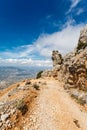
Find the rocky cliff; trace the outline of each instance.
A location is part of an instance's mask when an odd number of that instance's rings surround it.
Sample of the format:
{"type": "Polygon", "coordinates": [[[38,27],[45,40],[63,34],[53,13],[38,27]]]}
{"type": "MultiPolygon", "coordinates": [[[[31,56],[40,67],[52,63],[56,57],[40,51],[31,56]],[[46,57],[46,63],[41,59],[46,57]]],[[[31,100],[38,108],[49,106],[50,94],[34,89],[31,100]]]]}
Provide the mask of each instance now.
{"type": "Polygon", "coordinates": [[[79,51],[81,49],[85,49],[87,46],[87,25],[81,30],[80,35],[80,36],[77,47],[77,51],[79,51]]]}
{"type": "Polygon", "coordinates": [[[81,30],[80,35],[76,49],[74,51],[67,54],[63,57],[62,56],[58,51],[53,51],[52,54],[53,68],[49,73],[46,71],[46,75],[44,76],[49,76],[49,74],[50,72],[50,77],[52,76],[58,80],[62,81],[64,85],[64,88],[69,91],[70,94],[72,95],[72,94],[76,96],[77,96],[77,98],[81,97],[83,101],[84,99],[85,101],[83,102],[87,103],[87,25],[81,30]]]}

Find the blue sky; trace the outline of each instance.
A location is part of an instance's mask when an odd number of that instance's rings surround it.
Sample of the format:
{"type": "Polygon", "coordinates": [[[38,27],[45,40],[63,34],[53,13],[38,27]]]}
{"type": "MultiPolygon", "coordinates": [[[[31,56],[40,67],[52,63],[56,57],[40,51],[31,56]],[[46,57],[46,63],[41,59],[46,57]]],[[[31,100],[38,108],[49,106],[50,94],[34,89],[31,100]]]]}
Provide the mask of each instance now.
{"type": "Polygon", "coordinates": [[[33,1],[27,0],[0,0],[0,64],[3,65],[30,65],[30,66],[34,65],[41,66],[43,65],[50,66],[51,62],[51,53],[53,49],[55,49],[59,50],[62,54],[66,54],[67,53],[75,48],[78,41],[80,30],[87,22],[87,0],[35,0],[31,0],[33,1]]]}

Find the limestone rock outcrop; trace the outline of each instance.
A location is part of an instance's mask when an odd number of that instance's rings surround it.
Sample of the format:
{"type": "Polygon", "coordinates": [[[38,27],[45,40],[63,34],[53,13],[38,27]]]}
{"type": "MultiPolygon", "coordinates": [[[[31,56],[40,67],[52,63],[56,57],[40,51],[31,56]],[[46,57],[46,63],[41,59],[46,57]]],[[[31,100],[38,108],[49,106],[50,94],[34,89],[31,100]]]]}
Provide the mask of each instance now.
{"type": "Polygon", "coordinates": [[[87,95],[86,97],[87,93],[87,24],[81,31],[79,41],[77,47],[77,49],[72,52],[69,53],[63,57],[62,56],[58,51],[53,51],[52,56],[53,65],[52,76],[57,78],[59,80],[63,82],[64,86],[64,87],[67,91],[68,89],[71,94],[73,89],[73,92],[76,92],[77,89],[78,94],[78,98],[81,93],[85,93],[82,95],[86,95],[84,96],[87,103],[87,95]]]}
{"type": "Polygon", "coordinates": [[[79,40],[84,43],[87,43],[87,25],[81,30],[80,35],[80,39],[79,40]]]}
{"type": "Polygon", "coordinates": [[[60,51],[54,50],[52,53],[53,69],[52,70],[48,70],[44,71],[41,75],[41,77],[58,77],[58,72],[60,71],[61,67],[62,63],[63,65],[63,60],[62,55],[58,52],[60,51]]]}
{"type": "Polygon", "coordinates": [[[74,89],[80,91],[81,91],[87,94],[87,46],[86,48],[87,44],[87,24],[82,30],[80,34],[79,42],[77,46],[78,51],[76,50],[74,50],[74,51],[67,54],[63,57],[62,56],[59,52],[60,51],[54,50],[52,53],[53,69],[48,71],[43,72],[43,78],[44,76],[47,77],[53,77],[58,80],[63,82],[64,86],[64,88],[70,91],[72,91],[72,89],[74,89]],[[84,44],[81,44],[81,47],[80,45],[80,43],[82,43],[84,44]],[[78,48],[79,45],[80,47],[82,48],[78,48]]]}
{"type": "Polygon", "coordinates": [[[77,51],[79,51],[81,49],[85,49],[83,48],[87,47],[87,25],[81,30],[80,35],[80,37],[78,42],[77,51]]]}
{"type": "Polygon", "coordinates": [[[61,65],[63,63],[63,59],[62,56],[58,51],[54,50],[52,53],[52,55],[53,67],[55,67],[57,65],[61,65]]]}

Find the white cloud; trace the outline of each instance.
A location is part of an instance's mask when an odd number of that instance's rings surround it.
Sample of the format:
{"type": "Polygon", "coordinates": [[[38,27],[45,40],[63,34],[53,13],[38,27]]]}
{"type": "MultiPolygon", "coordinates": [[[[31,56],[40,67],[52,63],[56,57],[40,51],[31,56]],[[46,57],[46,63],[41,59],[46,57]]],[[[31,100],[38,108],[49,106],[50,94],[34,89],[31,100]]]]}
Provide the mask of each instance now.
{"type": "Polygon", "coordinates": [[[72,12],[72,10],[82,1],[80,0],[69,0],[71,1],[71,5],[69,9],[66,14],[70,14],[68,13],[72,12]]]}
{"type": "Polygon", "coordinates": [[[25,59],[4,59],[0,58],[0,65],[7,65],[8,67],[8,65],[12,66],[10,65],[15,66],[34,66],[34,67],[38,66],[47,67],[45,66],[51,67],[52,66],[52,62],[49,60],[39,60],[25,59]]]}
{"type": "Polygon", "coordinates": [[[73,50],[76,46],[77,45],[80,31],[83,26],[83,24],[76,25],[72,25],[73,22],[69,20],[63,27],[61,31],[55,32],[51,34],[41,34],[37,40],[33,43],[30,45],[19,46],[19,47],[12,50],[8,51],[2,53],[2,51],[0,54],[1,58],[0,60],[1,64],[9,64],[13,65],[11,64],[27,65],[34,66],[32,65],[37,66],[50,66],[52,64],[51,60],[51,56],[52,50],[58,50],[63,54],[65,54],[73,50]]]}
{"type": "Polygon", "coordinates": [[[34,44],[37,51],[39,51],[40,55],[48,57],[52,56],[51,55],[52,50],[58,49],[56,50],[58,50],[63,54],[67,53],[75,48],[78,42],[78,41],[80,30],[81,29],[83,25],[81,24],[73,26],[74,25],[69,25],[68,21],[66,24],[67,26],[60,31],[54,33],[49,35],[45,34],[40,36],[34,44]]]}
{"type": "Polygon", "coordinates": [[[85,11],[83,8],[79,8],[77,12],[76,11],[76,15],[79,15],[85,11]]]}

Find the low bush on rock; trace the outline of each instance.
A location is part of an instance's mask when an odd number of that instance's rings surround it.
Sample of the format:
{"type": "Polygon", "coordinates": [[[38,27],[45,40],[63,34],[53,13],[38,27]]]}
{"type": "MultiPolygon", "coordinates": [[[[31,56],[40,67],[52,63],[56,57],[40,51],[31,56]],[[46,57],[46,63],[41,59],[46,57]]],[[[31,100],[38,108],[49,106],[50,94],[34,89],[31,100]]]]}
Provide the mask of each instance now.
{"type": "Polygon", "coordinates": [[[28,107],[23,100],[18,100],[20,101],[16,104],[18,105],[16,106],[19,111],[21,111],[22,115],[23,115],[28,111],[28,107]]]}
{"type": "Polygon", "coordinates": [[[77,103],[81,104],[79,105],[84,105],[86,102],[84,99],[80,98],[77,100],[77,103]]]}
{"type": "Polygon", "coordinates": [[[36,79],[41,78],[41,73],[42,75],[43,71],[41,71],[37,73],[36,79]]]}
{"type": "Polygon", "coordinates": [[[77,48],[77,52],[78,51],[81,49],[85,49],[87,47],[87,43],[83,43],[79,41],[77,48]]]}
{"type": "Polygon", "coordinates": [[[35,84],[32,86],[37,90],[39,90],[39,85],[35,84]]]}
{"type": "Polygon", "coordinates": [[[82,105],[86,104],[86,100],[85,100],[82,98],[78,98],[78,96],[73,94],[71,94],[71,97],[75,99],[76,99],[77,103],[80,103],[78,104],[82,105]]]}

